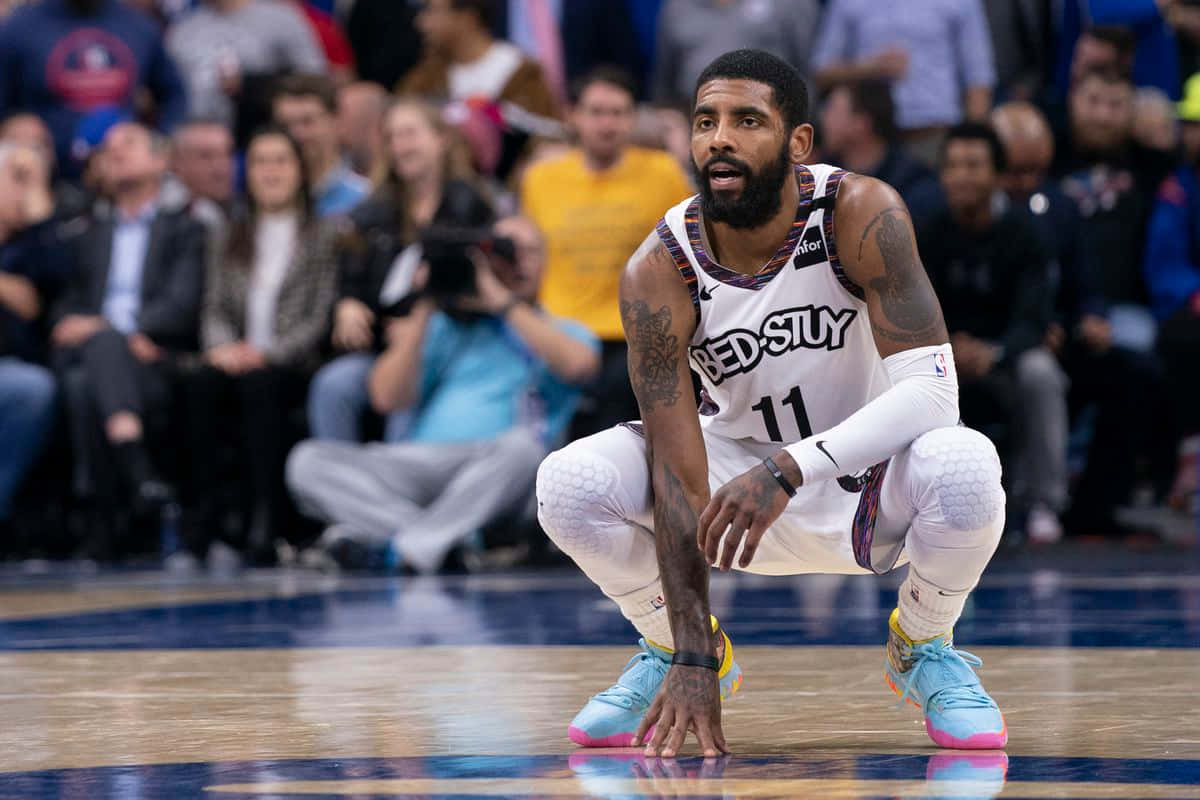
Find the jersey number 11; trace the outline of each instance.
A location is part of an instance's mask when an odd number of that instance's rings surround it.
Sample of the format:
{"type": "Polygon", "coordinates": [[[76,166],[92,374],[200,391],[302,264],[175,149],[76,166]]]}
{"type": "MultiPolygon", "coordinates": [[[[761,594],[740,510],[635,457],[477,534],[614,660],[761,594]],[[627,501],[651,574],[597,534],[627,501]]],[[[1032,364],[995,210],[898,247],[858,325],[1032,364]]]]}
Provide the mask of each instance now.
{"type": "MultiPolygon", "coordinates": [[[[801,439],[812,436],[812,431],[799,385],[795,385],[782,401],[782,405],[791,407],[794,415],[796,425],[801,439]]],[[[783,442],[784,438],[780,429],[773,398],[769,396],[765,396],[750,408],[761,413],[769,439],[775,442],[783,442]]]]}

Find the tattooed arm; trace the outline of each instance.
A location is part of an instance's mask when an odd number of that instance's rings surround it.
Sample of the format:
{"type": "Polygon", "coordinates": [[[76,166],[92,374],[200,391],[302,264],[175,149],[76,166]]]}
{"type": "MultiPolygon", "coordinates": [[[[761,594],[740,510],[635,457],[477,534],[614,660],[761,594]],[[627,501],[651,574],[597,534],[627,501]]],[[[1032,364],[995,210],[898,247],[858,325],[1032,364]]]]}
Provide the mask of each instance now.
{"type": "MultiPolygon", "coordinates": [[[[655,538],[659,568],[676,650],[712,655],[715,646],[709,618],[708,568],[696,544],[698,514],[709,500],[707,459],[692,387],[686,351],[695,328],[695,311],[683,280],[656,234],[651,234],[631,259],[622,278],[620,296],[621,313],[629,350],[629,376],[642,413],[653,485],[655,538]]],[[[679,751],[689,728],[694,729],[706,755],[716,755],[725,748],[721,726],[717,673],[702,667],[676,665],[671,667],[663,690],[645,716],[634,741],[639,743],[651,725],[658,725],[646,753],[671,757],[679,751]]]]}
{"type": "Polygon", "coordinates": [[[835,217],[835,234],[839,258],[846,276],[864,291],[876,347],[883,358],[911,348],[944,344],[949,341],[940,305],[918,255],[911,219],[906,206],[894,189],[882,181],[862,176],[851,176],[844,181],[838,194],[835,217]]]}
{"type": "MultiPolygon", "coordinates": [[[[893,386],[835,426],[784,448],[774,459],[785,479],[794,487],[856,474],[889,458],[932,429],[958,423],[957,379],[941,309],[918,256],[910,219],[902,200],[890,186],[872,178],[854,176],[844,179],[837,198],[835,222],[836,249],[846,275],[864,290],[874,341],[893,386]]],[[[788,497],[766,467],[758,465],[719,489],[701,518],[702,540],[709,560],[715,562],[720,542],[725,541],[720,566],[727,569],[744,534],[739,566],[748,566],[766,529],[785,510],[788,497]]]]}

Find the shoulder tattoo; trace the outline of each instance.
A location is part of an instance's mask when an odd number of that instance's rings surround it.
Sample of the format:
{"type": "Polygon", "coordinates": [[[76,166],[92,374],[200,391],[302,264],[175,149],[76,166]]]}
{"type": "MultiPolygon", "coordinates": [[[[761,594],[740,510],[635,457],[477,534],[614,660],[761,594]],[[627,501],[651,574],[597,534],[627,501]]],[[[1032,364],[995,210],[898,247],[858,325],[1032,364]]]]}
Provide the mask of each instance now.
{"type": "Polygon", "coordinates": [[[937,337],[942,328],[940,308],[931,290],[925,285],[923,268],[916,254],[916,245],[903,218],[904,212],[897,208],[888,208],[876,215],[865,228],[860,243],[860,253],[868,237],[872,232],[881,257],[883,273],[869,280],[869,286],[879,297],[881,310],[890,327],[872,324],[876,333],[894,341],[909,343],[919,343],[937,337]]]}

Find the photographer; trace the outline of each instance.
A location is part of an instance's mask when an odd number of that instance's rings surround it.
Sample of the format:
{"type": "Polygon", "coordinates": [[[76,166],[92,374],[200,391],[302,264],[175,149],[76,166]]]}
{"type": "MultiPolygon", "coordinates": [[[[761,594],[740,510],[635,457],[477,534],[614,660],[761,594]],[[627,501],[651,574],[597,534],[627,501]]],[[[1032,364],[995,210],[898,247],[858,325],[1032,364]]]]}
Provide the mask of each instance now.
{"type": "Polygon", "coordinates": [[[372,406],[382,415],[409,408],[414,413],[407,442],[364,446],[339,442],[309,441],[295,448],[288,461],[287,482],[303,508],[331,525],[320,544],[337,557],[343,542],[388,550],[391,558],[424,573],[438,570],[450,550],[475,531],[521,505],[531,491],[538,463],[566,426],[583,385],[599,368],[598,343],[581,325],[548,317],[534,305],[544,264],[543,243],[534,225],[521,217],[497,222],[493,240],[472,248],[434,235],[424,241],[430,284],[407,316],[390,321],[387,331],[388,347],[370,372],[369,387],[372,406]],[[510,248],[516,258],[501,257],[510,248]]]}
{"type": "MultiPolygon", "coordinates": [[[[389,313],[410,291],[413,272],[421,259],[419,244],[415,244],[416,232],[432,224],[482,228],[493,222],[493,211],[474,184],[474,177],[464,145],[437,108],[417,98],[400,98],[385,111],[383,129],[387,166],[373,195],[349,215],[353,230],[343,239],[340,295],[335,310],[331,342],[340,356],[323,367],[314,378],[308,397],[308,421],[313,438],[353,442],[362,441],[361,422],[370,405],[366,381],[376,357],[386,344],[382,335],[389,313]]],[[[404,434],[406,415],[400,415],[384,429],[384,441],[398,441],[404,434]]]]}

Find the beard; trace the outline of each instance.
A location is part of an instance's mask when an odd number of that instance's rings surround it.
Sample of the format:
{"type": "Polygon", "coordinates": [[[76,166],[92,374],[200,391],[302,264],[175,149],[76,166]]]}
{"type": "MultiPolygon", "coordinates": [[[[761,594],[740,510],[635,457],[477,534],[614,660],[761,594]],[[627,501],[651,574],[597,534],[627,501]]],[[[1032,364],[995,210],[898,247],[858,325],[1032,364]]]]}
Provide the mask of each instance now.
{"type": "Polygon", "coordinates": [[[701,206],[706,220],[726,224],[735,229],[753,229],[765,224],[780,211],[782,203],[782,188],[793,170],[789,150],[789,142],[785,141],[777,158],[756,172],[748,164],[731,156],[721,155],[712,158],[701,169],[693,161],[693,171],[700,189],[701,206]],[[741,193],[732,198],[713,191],[709,178],[712,170],[721,165],[732,168],[741,173],[744,183],[741,193]]]}

